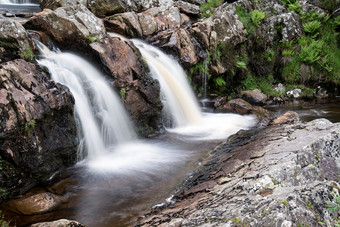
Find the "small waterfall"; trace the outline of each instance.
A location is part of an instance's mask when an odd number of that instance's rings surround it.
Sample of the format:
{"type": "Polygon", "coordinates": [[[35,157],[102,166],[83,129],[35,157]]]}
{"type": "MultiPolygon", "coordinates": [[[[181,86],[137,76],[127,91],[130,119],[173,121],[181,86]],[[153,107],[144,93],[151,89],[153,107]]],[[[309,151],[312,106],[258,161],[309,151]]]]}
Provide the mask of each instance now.
{"type": "Polygon", "coordinates": [[[38,61],[40,65],[47,67],[51,74],[53,80],[67,86],[75,98],[75,113],[81,129],[81,142],[79,147],[81,155],[86,151],[90,159],[96,157],[103,155],[108,154],[114,145],[121,144],[132,140],[136,137],[133,128],[119,99],[110,87],[99,71],[93,67],[90,63],[75,54],[58,52],[51,52],[47,47],[40,43],[38,43],[39,48],[44,58],[38,61]]]}
{"type": "Polygon", "coordinates": [[[202,115],[197,101],[186,78],[185,73],[177,61],[171,58],[158,49],[139,40],[132,40],[139,49],[146,61],[154,77],[159,80],[161,86],[161,90],[165,97],[168,105],[166,108],[170,110],[176,127],[181,127],[191,125],[200,125],[202,121],[202,115]]]}
{"type": "Polygon", "coordinates": [[[39,1],[35,0],[0,0],[0,4],[31,4],[38,5],[39,3],[39,1]]]}

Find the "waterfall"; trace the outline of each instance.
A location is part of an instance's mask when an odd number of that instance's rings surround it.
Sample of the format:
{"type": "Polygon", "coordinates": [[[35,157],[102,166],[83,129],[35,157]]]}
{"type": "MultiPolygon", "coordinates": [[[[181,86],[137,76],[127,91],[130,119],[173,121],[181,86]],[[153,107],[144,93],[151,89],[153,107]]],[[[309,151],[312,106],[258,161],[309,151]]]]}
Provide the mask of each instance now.
{"type": "Polygon", "coordinates": [[[146,61],[154,78],[156,78],[160,83],[161,91],[165,98],[165,110],[171,114],[175,124],[173,129],[168,129],[168,131],[191,137],[195,139],[222,139],[227,137],[241,129],[247,129],[252,126],[257,122],[253,116],[243,116],[235,114],[216,114],[202,113],[192,90],[189,84],[184,71],[177,61],[165,54],[159,49],[139,40],[133,39],[133,43],[138,47],[143,57],[146,61]]]}
{"type": "Polygon", "coordinates": [[[88,62],[75,54],[59,52],[51,52],[47,47],[42,44],[37,42],[43,58],[37,62],[48,69],[51,75],[53,80],[67,86],[73,95],[75,100],[75,114],[80,126],[81,135],[79,148],[82,155],[87,150],[88,157],[91,158],[100,156],[109,153],[112,148],[112,146],[133,140],[136,137],[133,128],[121,103],[118,97],[113,91],[101,73],[88,62]]]}
{"type": "Polygon", "coordinates": [[[39,5],[39,1],[35,0],[0,0],[0,4],[30,4],[39,5]]]}
{"type": "Polygon", "coordinates": [[[132,40],[139,49],[147,63],[153,76],[160,82],[161,90],[165,97],[167,106],[166,107],[171,113],[176,127],[181,127],[191,125],[200,125],[202,121],[202,115],[198,103],[192,90],[188,82],[184,71],[177,61],[168,56],[158,49],[139,40],[132,40]]]}

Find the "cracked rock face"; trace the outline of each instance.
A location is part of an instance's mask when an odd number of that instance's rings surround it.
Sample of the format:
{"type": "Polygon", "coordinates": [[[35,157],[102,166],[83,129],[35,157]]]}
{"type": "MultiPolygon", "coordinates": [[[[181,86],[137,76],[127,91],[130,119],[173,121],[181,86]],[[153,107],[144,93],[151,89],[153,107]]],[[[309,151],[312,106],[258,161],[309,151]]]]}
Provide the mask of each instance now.
{"type": "Polygon", "coordinates": [[[163,226],[237,226],[241,225],[254,226],[295,226],[302,225],[317,226],[319,221],[324,221],[330,226],[334,225],[333,215],[326,205],[326,201],[334,201],[339,194],[340,161],[340,123],[334,124],[324,119],[320,119],[307,123],[298,123],[272,126],[265,129],[257,129],[236,135],[231,138],[212,152],[210,157],[196,173],[184,184],[182,189],[175,196],[172,204],[165,207],[152,210],[147,216],[138,223],[142,226],[158,225],[163,226]]]}
{"type": "Polygon", "coordinates": [[[74,101],[72,96],[67,88],[48,79],[46,74],[38,70],[36,66],[21,59],[17,59],[0,65],[0,167],[0,185],[1,193],[0,198],[11,196],[20,192],[24,192],[56,171],[74,163],[76,156],[76,128],[73,116],[73,107],[74,101]]]}
{"type": "Polygon", "coordinates": [[[106,35],[106,31],[102,20],[98,18],[83,5],[79,4],[70,6],[60,7],[53,11],[46,9],[42,12],[31,18],[24,26],[29,29],[45,31],[48,35],[52,36],[56,41],[64,45],[68,45],[71,47],[86,47],[88,43],[99,40],[103,39],[106,35]]]}

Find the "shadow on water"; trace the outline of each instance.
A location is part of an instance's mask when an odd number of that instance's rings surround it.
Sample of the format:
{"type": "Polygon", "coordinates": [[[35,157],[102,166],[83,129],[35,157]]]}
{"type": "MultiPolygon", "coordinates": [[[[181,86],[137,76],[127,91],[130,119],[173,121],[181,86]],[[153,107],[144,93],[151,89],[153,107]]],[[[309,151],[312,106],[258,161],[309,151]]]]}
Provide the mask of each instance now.
{"type": "Polygon", "coordinates": [[[301,120],[305,122],[320,118],[325,118],[329,120],[333,123],[340,122],[340,97],[329,99],[321,99],[305,101],[302,100],[290,102],[284,105],[276,106],[270,106],[265,108],[274,112],[276,116],[283,114],[287,111],[291,110],[297,112],[301,120]]]}

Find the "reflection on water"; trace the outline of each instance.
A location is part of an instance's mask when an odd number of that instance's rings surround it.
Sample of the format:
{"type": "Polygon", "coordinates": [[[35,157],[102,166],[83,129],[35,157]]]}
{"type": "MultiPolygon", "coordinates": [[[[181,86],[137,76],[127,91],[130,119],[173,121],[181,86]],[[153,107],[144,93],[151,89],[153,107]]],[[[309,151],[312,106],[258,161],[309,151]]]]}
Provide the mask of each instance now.
{"type": "Polygon", "coordinates": [[[340,97],[330,99],[324,99],[308,101],[296,101],[288,103],[284,105],[278,106],[273,106],[265,107],[269,110],[273,111],[276,115],[280,115],[284,113],[289,110],[297,112],[299,116],[302,121],[310,121],[319,118],[326,118],[332,122],[340,122],[340,97]]]}

